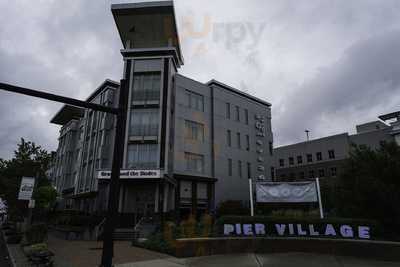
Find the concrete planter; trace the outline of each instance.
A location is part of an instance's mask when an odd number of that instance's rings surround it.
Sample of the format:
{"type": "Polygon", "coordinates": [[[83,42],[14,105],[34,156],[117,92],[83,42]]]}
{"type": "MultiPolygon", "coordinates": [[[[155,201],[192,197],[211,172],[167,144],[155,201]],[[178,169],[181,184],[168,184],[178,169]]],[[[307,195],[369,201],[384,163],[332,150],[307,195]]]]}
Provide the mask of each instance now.
{"type": "Polygon", "coordinates": [[[187,257],[206,256],[218,254],[243,253],[274,253],[297,252],[315,253],[357,257],[396,261],[400,260],[400,242],[369,241],[357,240],[332,239],[302,238],[236,238],[227,237],[223,238],[204,238],[182,239],[176,240],[175,256],[180,257],[187,257]]]}

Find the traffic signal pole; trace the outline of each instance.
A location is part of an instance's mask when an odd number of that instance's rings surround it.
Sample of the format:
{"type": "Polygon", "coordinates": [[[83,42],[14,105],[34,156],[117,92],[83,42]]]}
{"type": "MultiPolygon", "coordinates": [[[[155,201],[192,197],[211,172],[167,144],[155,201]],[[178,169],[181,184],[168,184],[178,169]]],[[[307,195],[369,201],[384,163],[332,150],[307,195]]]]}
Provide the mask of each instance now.
{"type": "Polygon", "coordinates": [[[114,146],[112,166],[108,200],[108,208],[104,227],[102,259],[101,260],[101,267],[112,267],[113,249],[113,235],[115,228],[116,218],[118,214],[119,179],[123,156],[125,132],[126,115],[127,111],[128,89],[126,80],[121,80],[119,94],[118,108],[115,108],[101,105],[66,97],[22,87],[0,82],[0,90],[3,90],[11,92],[30,96],[48,100],[50,101],[63,103],[69,105],[96,111],[104,112],[116,115],[116,132],[114,140],[114,146]]]}

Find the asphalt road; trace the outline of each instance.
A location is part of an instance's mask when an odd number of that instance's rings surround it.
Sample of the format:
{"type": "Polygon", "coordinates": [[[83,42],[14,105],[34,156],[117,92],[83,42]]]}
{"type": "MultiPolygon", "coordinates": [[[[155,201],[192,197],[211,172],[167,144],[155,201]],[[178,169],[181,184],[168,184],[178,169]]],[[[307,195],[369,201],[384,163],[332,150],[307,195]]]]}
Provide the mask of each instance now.
{"type": "Polygon", "coordinates": [[[5,241],[4,241],[2,233],[0,231],[0,266],[3,267],[10,267],[12,266],[8,258],[7,247],[6,249],[5,241]]]}

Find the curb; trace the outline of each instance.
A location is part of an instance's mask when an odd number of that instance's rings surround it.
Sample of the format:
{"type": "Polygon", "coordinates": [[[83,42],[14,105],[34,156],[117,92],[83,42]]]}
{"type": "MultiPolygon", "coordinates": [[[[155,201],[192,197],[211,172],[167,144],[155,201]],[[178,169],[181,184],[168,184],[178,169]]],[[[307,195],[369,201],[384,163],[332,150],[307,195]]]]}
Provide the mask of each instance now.
{"type": "Polygon", "coordinates": [[[14,258],[10,252],[9,246],[8,245],[4,236],[4,233],[1,229],[2,240],[3,238],[7,251],[7,253],[9,257],[11,264],[13,267],[17,267],[16,264],[16,262],[14,258]]]}

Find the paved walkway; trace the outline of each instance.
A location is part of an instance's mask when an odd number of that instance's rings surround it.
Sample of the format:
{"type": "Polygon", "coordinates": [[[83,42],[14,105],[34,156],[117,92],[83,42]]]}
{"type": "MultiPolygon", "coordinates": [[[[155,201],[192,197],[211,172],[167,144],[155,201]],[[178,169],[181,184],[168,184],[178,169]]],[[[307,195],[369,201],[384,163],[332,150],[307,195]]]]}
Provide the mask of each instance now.
{"type": "Polygon", "coordinates": [[[5,240],[2,232],[0,229],[0,266],[3,267],[10,267],[12,266],[10,261],[7,249],[5,242],[5,240]]]}
{"type": "MultiPolygon", "coordinates": [[[[49,234],[48,241],[48,247],[55,255],[55,267],[95,267],[99,266],[101,260],[102,246],[102,242],[90,241],[69,241],[61,239],[49,234]]],[[[127,241],[115,241],[114,246],[115,255],[113,260],[114,264],[118,264],[142,261],[140,262],[158,259],[163,259],[170,256],[163,254],[131,246],[131,243],[127,241]]]]}
{"type": "Polygon", "coordinates": [[[221,267],[229,266],[230,267],[259,267],[263,266],[270,267],[337,267],[396,267],[400,266],[400,262],[388,262],[353,258],[349,257],[341,257],[328,255],[324,255],[301,253],[266,254],[265,254],[252,254],[216,255],[212,256],[181,259],[170,258],[116,265],[116,267],[181,267],[185,266],[196,267],[204,266],[221,267]]]}

